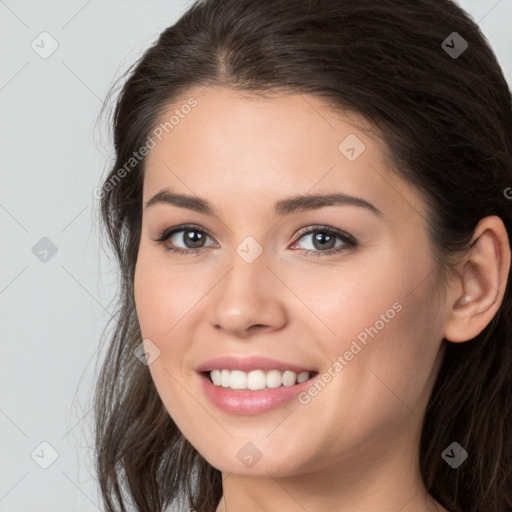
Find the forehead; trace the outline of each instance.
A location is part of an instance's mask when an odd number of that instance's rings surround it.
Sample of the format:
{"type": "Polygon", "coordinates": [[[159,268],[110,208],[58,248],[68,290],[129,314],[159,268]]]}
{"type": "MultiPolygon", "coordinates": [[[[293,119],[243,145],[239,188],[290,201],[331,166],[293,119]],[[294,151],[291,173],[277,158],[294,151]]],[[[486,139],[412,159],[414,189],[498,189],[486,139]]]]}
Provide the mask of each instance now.
{"type": "Polygon", "coordinates": [[[262,96],[221,87],[193,88],[171,104],[155,126],[160,127],[161,139],[149,153],[145,164],[144,201],[165,188],[178,192],[208,198],[210,203],[222,207],[228,198],[231,205],[246,206],[248,202],[266,204],[274,203],[284,196],[300,194],[338,192],[365,197],[374,204],[397,206],[397,199],[417,202],[416,193],[386,166],[383,141],[370,129],[370,125],[362,116],[330,107],[325,101],[312,95],[294,94],[262,96]]]}

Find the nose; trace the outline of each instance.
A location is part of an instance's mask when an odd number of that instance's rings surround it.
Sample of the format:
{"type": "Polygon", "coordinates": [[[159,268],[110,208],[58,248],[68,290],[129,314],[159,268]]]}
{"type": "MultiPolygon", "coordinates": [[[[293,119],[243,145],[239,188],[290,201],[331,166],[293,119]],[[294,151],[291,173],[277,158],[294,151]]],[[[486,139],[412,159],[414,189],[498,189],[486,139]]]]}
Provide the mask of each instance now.
{"type": "Polygon", "coordinates": [[[269,266],[263,252],[254,262],[248,263],[236,252],[230,262],[231,267],[214,288],[209,295],[210,303],[209,308],[210,312],[211,324],[215,329],[220,330],[240,338],[245,338],[259,331],[272,331],[280,329],[285,326],[288,320],[284,301],[285,287],[274,271],[269,266]]]}

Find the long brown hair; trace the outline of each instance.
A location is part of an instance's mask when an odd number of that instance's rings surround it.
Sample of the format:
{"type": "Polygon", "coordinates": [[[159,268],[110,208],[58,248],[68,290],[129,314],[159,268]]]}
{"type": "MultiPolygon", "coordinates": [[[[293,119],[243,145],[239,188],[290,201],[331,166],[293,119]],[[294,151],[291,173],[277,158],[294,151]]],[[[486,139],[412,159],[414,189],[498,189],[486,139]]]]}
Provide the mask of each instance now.
{"type": "MultiPolygon", "coordinates": [[[[162,404],[147,367],[133,355],[142,340],[134,305],[133,284],[142,217],[142,187],[145,158],[130,160],[145,143],[169,103],[193,86],[224,85],[241,91],[270,92],[285,91],[316,95],[334,107],[355,111],[371,121],[385,143],[385,151],[394,169],[429,200],[428,230],[440,270],[450,270],[453,255],[466,249],[478,221],[489,214],[501,217],[512,240],[512,211],[508,191],[512,185],[512,104],[510,90],[490,46],[475,22],[452,0],[203,0],[195,2],[175,24],[169,27],[127,72],[112,117],[115,160],[99,194],[101,219],[120,268],[117,310],[94,396],[96,468],[107,512],[132,508],[137,511],[160,512],[172,504],[202,512],[214,512],[222,493],[221,473],[206,462],[181,433],[162,404]]],[[[462,343],[446,343],[444,357],[424,418],[419,456],[422,478],[430,494],[451,512],[512,512],[512,373],[511,282],[510,274],[502,305],[489,325],[475,339],[462,343]],[[469,460],[454,470],[441,458],[442,452],[455,440],[469,453],[469,460]]]]}

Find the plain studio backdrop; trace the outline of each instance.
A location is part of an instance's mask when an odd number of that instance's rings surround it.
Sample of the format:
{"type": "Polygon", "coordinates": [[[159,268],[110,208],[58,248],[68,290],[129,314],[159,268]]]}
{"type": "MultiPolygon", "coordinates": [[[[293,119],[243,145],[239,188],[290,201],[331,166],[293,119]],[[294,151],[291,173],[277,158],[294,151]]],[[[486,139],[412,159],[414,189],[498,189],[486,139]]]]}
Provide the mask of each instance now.
{"type": "MultiPolygon", "coordinates": [[[[93,191],[99,186],[113,155],[106,126],[96,123],[101,105],[110,86],[142,53],[164,28],[174,23],[192,2],[183,0],[66,0],[0,0],[0,230],[0,347],[0,512],[94,512],[101,509],[92,462],[92,438],[90,405],[100,334],[112,312],[116,281],[114,264],[99,250],[98,201],[93,191]]],[[[512,0],[463,0],[459,2],[476,20],[492,46],[508,80],[512,85],[512,0]]]]}

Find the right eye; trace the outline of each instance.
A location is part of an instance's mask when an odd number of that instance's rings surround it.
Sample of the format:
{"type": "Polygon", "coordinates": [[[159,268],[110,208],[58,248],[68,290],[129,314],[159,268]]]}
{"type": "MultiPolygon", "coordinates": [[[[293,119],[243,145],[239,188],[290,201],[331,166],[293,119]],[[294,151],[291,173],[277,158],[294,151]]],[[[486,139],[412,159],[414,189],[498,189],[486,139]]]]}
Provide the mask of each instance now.
{"type": "Polygon", "coordinates": [[[194,254],[196,255],[205,248],[204,243],[207,238],[209,238],[208,234],[202,229],[192,225],[183,225],[164,230],[154,241],[155,241],[163,245],[165,250],[176,253],[185,255],[194,254]],[[184,248],[180,247],[176,247],[176,245],[180,240],[185,246],[184,248]],[[171,246],[166,242],[171,241],[171,246]]]}

